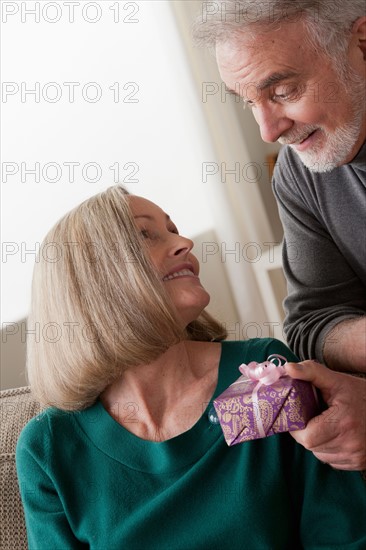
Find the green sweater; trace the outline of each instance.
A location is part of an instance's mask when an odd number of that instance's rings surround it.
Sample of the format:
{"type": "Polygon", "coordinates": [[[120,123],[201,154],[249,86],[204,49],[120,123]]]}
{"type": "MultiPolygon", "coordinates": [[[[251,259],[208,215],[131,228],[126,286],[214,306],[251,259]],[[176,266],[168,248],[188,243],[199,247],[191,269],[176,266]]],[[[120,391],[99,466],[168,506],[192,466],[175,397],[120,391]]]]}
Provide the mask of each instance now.
{"type": "MultiPolygon", "coordinates": [[[[189,431],[164,442],[153,442],[140,439],[116,422],[99,402],[82,412],[65,412],[52,408],[33,419],[23,430],[17,446],[17,466],[21,493],[24,506],[30,550],[96,549],[101,550],[212,550],[226,548],[234,550],[362,549],[366,549],[366,489],[359,473],[337,471],[317,460],[287,433],[228,447],[224,440],[220,425],[212,424],[208,418],[212,403],[204,404],[202,416],[189,431]]],[[[269,339],[254,339],[243,342],[223,342],[217,387],[213,397],[218,395],[239,376],[238,365],[252,360],[263,361],[272,353],[284,354],[288,360],[296,359],[281,342],[269,339]]],[[[125,410],[133,423],[135,406],[132,402],[125,410]]]]}

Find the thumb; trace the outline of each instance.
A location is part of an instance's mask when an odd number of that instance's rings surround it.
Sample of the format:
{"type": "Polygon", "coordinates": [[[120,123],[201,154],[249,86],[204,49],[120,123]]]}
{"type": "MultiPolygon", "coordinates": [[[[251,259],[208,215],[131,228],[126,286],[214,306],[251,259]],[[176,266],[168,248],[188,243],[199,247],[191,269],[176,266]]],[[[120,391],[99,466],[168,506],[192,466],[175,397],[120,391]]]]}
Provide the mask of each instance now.
{"type": "Polygon", "coordinates": [[[307,360],[300,363],[286,363],[284,366],[287,374],[293,378],[308,381],[325,393],[331,392],[338,381],[338,374],[318,362],[311,360],[307,360]]]}

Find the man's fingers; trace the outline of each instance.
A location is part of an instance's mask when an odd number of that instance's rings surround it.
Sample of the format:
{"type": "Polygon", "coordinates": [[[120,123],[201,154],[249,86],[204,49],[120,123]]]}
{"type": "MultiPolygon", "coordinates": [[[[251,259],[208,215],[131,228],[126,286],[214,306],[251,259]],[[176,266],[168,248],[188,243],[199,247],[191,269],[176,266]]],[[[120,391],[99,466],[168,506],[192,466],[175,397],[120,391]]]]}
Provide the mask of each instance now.
{"type": "Polygon", "coordinates": [[[329,432],[325,431],[316,433],[321,437],[318,439],[314,436],[314,432],[306,433],[306,429],[290,432],[296,441],[312,452],[320,461],[328,464],[337,469],[348,470],[366,470],[366,456],[363,448],[356,444],[358,440],[351,442],[347,445],[344,444],[344,439],[339,435],[333,438],[332,435],[329,439],[329,432]],[[318,444],[314,444],[317,439],[318,444]]]}
{"type": "Polygon", "coordinates": [[[328,409],[309,421],[305,429],[291,432],[296,441],[312,452],[320,460],[329,464],[335,468],[347,470],[364,470],[366,466],[366,379],[354,377],[348,374],[331,371],[324,366],[314,361],[304,361],[300,363],[287,363],[284,368],[291,377],[308,381],[320,389],[324,400],[328,404],[328,409]]]}
{"type": "Polygon", "coordinates": [[[333,393],[335,385],[338,385],[339,381],[338,376],[334,377],[334,372],[321,364],[311,360],[307,360],[300,363],[286,363],[284,366],[287,374],[293,378],[309,381],[310,382],[324,393],[333,393]]]}
{"type": "Polygon", "coordinates": [[[297,442],[301,444],[308,449],[313,451],[313,450],[323,446],[332,441],[335,441],[339,435],[339,428],[336,416],[338,411],[338,407],[331,407],[318,416],[309,421],[305,429],[292,431],[291,434],[297,442]]]}
{"type": "Polygon", "coordinates": [[[313,452],[314,456],[322,462],[328,464],[334,468],[344,470],[358,471],[366,469],[366,461],[364,455],[355,453],[351,455],[348,453],[329,453],[313,452]]]}

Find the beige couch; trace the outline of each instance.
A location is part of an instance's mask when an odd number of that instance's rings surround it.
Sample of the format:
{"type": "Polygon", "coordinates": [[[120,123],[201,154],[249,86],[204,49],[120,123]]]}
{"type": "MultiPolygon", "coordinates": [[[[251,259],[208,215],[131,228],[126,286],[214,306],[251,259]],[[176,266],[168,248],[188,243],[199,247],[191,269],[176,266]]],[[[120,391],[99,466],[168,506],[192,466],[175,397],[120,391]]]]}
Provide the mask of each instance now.
{"type": "Polygon", "coordinates": [[[15,389],[4,390],[0,392],[0,399],[1,421],[0,430],[1,460],[0,483],[0,515],[1,519],[0,532],[0,550],[20,550],[27,549],[27,542],[24,516],[18,486],[15,464],[15,449],[17,440],[22,429],[26,423],[40,411],[40,406],[32,397],[29,386],[15,389]]]}

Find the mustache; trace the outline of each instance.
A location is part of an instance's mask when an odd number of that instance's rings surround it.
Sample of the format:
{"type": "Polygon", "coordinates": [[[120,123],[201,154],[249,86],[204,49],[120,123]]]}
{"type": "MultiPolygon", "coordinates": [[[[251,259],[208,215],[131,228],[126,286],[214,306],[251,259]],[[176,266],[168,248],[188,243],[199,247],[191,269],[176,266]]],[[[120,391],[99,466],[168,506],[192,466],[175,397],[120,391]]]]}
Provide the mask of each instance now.
{"type": "Polygon", "coordinates": [[[318,129],[318,126],[311,125],[307,125],[299,129],[292,130],[285,133],[277,140],[280,144],[285,145],[297,143],[300,143],[316,130],[318,129]]]}

